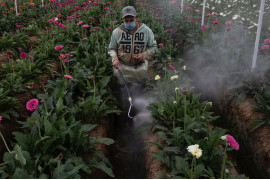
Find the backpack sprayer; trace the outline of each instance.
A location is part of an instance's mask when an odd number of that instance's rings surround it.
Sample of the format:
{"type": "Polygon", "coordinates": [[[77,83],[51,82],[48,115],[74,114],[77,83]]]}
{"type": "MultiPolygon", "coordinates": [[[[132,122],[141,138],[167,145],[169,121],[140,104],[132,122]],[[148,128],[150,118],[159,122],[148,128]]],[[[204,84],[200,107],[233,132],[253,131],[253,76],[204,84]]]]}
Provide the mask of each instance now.
{"type": "Polygon", "coordinates": [[[134,118],[130,116],[130,112],[131,108],[133,105],[131,95],[125,80],[119,68],[117,68],[117,70],[120,76],[124,83],[126,91],[127,91],[129,97],[128,98],[128,99],[130,103],[129,111],[128,112],[128,117],[130,118],[134,118]]]}

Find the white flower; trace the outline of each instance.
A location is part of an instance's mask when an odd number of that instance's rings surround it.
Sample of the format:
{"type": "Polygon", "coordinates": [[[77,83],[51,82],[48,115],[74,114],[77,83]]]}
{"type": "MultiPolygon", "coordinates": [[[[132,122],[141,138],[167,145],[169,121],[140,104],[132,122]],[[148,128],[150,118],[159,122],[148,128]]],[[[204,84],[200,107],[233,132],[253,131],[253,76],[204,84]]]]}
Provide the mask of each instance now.
{"type": "Polygon", "coordinates": [[[177,87],[176,86],[175,91],[179,91],[179,88],[177,87]]]}
{"type": "Polygon", "coordinates": [[[56,21],[59,19],[56,17],[55,20],[56,21]]]}
{"type": "Polygon", "coordinates": [[[173,104],[177,104],[177,102],[175,101],[173,101],[173,104]]]}
{"type": "Polygon", "coordinates": [[[181,68],[185,71],[186,70],[186,66],[184,66],[181,68]]]}
{"type": "Polygon", "coordinates": [[[171,80],[178,79],[178,75],[175,75],[170,78],[171,80]]]}
{"type": "Polygon", "coordinates": [[[220,139],[222,140],[226,140],[226,136],[221,136],[220,139]]]}
{"type": "Polygon", "coordinates": [[[202,150],[200,149],[198,144],[194,144],[196,145],[191,145],[187,147],[187,150],[194,156],[198,159],[199,158],[202,156],[202,150]]]}
{"type": "Polygon", "coordinates": [[[161,77],[158,75],[156,75],[155,78],[155,80],[159,80],[161,77]]]}
{"type": "Polygon", "coordinates": [[[225,172],[226,173],[230,173],[228,169],[226,167],[225,172]]]}

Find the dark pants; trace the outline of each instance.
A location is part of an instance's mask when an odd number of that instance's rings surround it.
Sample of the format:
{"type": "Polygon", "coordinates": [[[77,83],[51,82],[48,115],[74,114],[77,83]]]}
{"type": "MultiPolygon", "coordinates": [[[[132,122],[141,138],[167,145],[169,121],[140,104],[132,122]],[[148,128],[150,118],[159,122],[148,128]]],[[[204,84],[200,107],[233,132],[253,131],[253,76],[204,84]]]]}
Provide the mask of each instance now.
{"type": "MultiPolygon", "coordinates": [[[[130,119],[131,123],[132,121],[133,120],[128,117],[128,112],[130,107],[129,96],[126,89],[124,84],[118,85],[120,84],[114,83],[114,85],[113,89],[114,95],[119,103],[119,109],[122,111],[120,115],[119,120],[121,124],[122,118],[123,120],[124,121],[128,121],[128,123],[130,119]],[[129,120],[127,120],[128,118],[129,120]]],[[[145,87],[145,80],[144,80],[135,85],[127,84],[128,89],[129,89],[132,100],[133,102],[136,98],[141,96],[145,87]]],[[[137,114],[136,109],[133,105],[130,112],[130,116],[133,117],[137,114]]]]}

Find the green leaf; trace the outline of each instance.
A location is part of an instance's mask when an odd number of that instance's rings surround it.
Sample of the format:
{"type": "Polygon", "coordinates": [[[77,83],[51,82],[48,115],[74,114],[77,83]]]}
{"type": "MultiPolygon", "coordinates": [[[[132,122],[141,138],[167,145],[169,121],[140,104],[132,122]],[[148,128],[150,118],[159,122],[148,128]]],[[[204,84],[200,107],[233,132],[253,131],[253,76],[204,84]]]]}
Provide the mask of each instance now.
{"type": "Polygon", "coordinates": [[[182,170],[186,167],[188,167],[188,163],[187,163],[186,159],[183,158],[179,156],[175,156],[175,166],[176,170],[182,170]]]}
{"type": "Polygon", "coordinates": [[[47,137],[47,135],[51,135],[52,133],[53,127],[51,123],[46,119],[44,119],[45,134],[47,137]]]}
{"type": "Polygon", "coordinates": [[[16,153],[15,156],[16,159],[20,161],[18,162],[20,162],[22,167],[24,167],[25,163],[26,165],[26,160],[23,155],[22,152],[21,147],[19,145],[15,145],[15,147],[14,148],[16,153]]]}
{"type": "Polygon", "coordinates": [[[56,105],[56,113],[58,113],[63,110],[63,101],[62,97],[60,97],[57,102],[56,105]]]}
{"type": "Polygon", "coordinates": [[[80,165],[75,167],[70,171],[68,173],[69,177],[70,176],[79,171],[84,165],[82,164],[80,165]]]}
{"type": "Polygon", "coordinates": [[[13,179],[33,179],[34,178],[33,175],[29,175],[26,171],[17,167],[14,174],[10,177],[13,179]]]}
{"type": "Polygon", "coordinates": [[[103,138],[100,137],[96,138],[96,140],[95,144],[101,144],[110,145],[114,143],[114,140],[109,138],[103,138]]]}
{"type": "Polygon", "coordinates": [[[111,168],[107,167],[105,163],[104,162],[100,162],[94,165],[93,166],[97,168],[102,170],[104,172],[111,177],[115,177],[111,168]]]}
{"type": "Polygon", "coordinates": [[[40,99],[46,100],[48,98],[48,94],[39,94],[36,96],[40,99]]]}

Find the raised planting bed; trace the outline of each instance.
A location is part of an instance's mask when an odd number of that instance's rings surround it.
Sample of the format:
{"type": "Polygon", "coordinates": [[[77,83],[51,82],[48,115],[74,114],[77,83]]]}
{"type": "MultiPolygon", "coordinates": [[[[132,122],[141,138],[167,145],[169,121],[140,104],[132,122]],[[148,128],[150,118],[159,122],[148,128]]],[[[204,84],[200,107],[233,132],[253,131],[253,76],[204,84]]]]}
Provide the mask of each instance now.
{"type": "Polygon", "coordinates": [[[240,135],[245,145],[252,155],[251,159],[255,163],[256,167],[250,167],[256,169],[256,173],[263,178],[270,178],[270,127],[264,126],[266,127],[259,128],[253,131],[249,128],[247,128],[248,124],[258,118],[264,117],[264,114],[257,112],[252,112],[252,108],[251,103],[255,105],[255,101],[253,99],[249,98],[237,105],[236,102],[236,98],[232,99],[231,101],[226,104],[224,103],[227,96],[228,95],[224,95],[223,100],[220,104],[220,108],[223,112],[227,120],[236,130],[240,135]]]}

